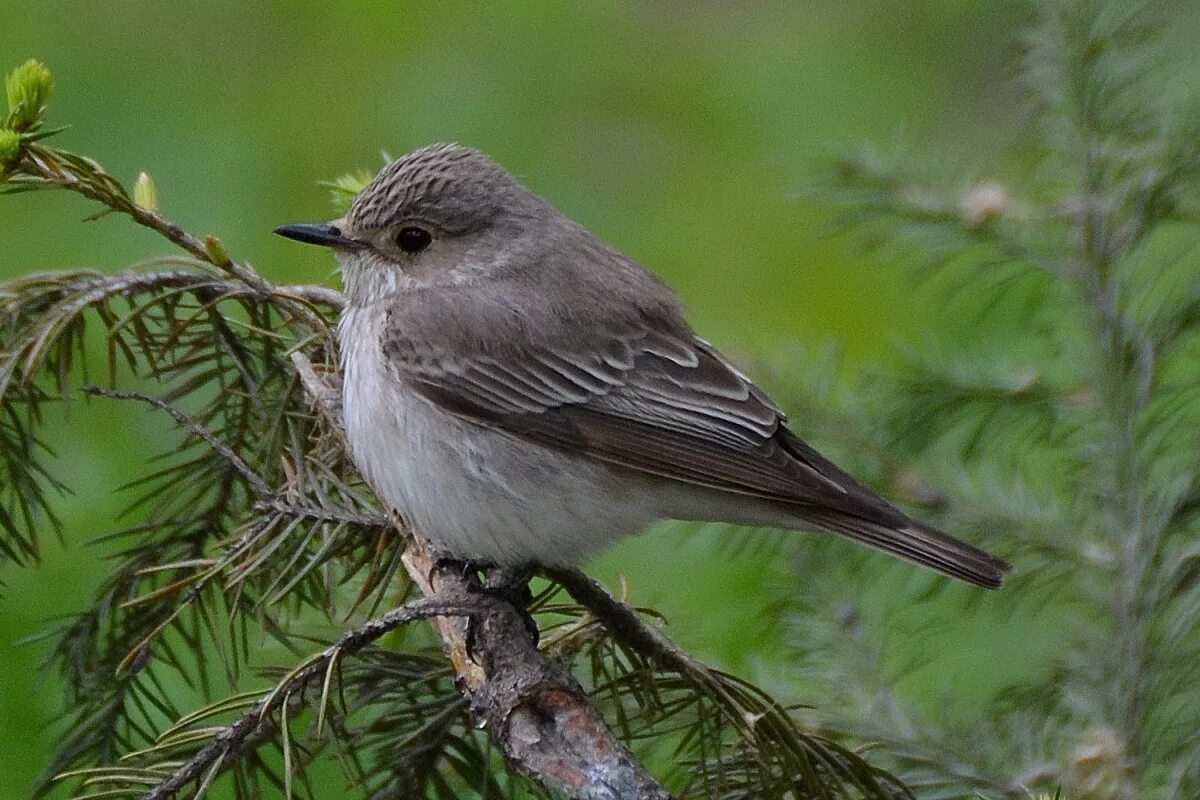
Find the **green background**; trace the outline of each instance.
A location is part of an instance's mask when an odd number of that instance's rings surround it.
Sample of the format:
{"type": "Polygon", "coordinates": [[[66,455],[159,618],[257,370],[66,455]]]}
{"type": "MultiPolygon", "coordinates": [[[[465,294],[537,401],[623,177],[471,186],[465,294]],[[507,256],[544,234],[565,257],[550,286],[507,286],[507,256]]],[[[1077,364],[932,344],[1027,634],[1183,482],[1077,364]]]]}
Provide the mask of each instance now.
{"type": "MultiPolygon", "coordinates": [[[[897,344],[932,337],[954,326],[956,312],[828,232],[823,213],[800,197],[815,161],[848,145],[904,139],[1000,171],[1030,117],[1014,82],[1018,35],[1029,14],[1023,3],[980,0],[754,3],[520,3],[488,4],[280,2],[0,2],[0,65],[6,69],[31,56],[44,60],[58,80],[50,123],[70,123],[58,144],[93,156],[130,184],[141,169],[154,175],[164,213],[197,233],[218,233],[231,252],[277,280],[337,283],[329,256],[269,235],[275,224],[331,217],[328,193],[315,182],[433,141],[453,140],[480,147],[565,211],[668,279],[683,294],[698,329],[731,354],[763,354],[788,341],[844,347],[850,369],[892,357],[897,344]]],[[[84,605],[104,568],[100,550],[85,543],[109,527],[122,502],[111,490],[141,470],[166,426],[139,411],[80,407],[53,423],[61,470],[76,493],[63,501],[64,546],[48,539],[44,566],[0,569],[0,798],[23,797],[52,746],[51,721],[61,703],[54,675],[41,668],[43,645],[17,646],[55,616],[84,605]]],[[[702,657],[748,676],[778,673],[784,639],[773,610],[800,576],[750,550],[740,554],[705,530],[660,532],[623,543],[592,567],[611,583],[625,575],[634,601],[663,609],[677,639],[702,657]]],[[[84,223],[89,204],[57,193],[0,198],[0,279],[32,270],[88,265],[111,272],[167,250],[163,242],[115,217],[84,223]]],[[[954,667],[911,684],[916,700],[935,704],[948,689],[969,691],[991,655],[973,647],[1001,625],[1028,628],[1023,652],[983,673],[1020,669],[1054,641],[1052,624],[1027,627],[1035,608],[1004,617],[990,599],[977,618],[946,634],[943,644],[954,667]]]]}

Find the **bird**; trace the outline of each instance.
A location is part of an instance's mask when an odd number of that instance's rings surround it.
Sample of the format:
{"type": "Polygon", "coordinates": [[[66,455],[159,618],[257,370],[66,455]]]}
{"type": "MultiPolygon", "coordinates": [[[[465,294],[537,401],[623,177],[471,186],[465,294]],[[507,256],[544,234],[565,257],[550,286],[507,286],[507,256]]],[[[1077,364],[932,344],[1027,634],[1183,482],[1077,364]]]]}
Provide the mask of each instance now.
{"type": "Polygon", "coordinates": [[[353,200],[343,217],[329,222],[290,224],[274,229],[281,236],[331,249],[341,268],[345,301],[337,332],[342,370],[343,419],[351,457],[377,494],[441,552],[466,563],[504,568],[577,566],[616,541],[669,518],[835,533],[979,587],[1000,587],[1009,563],[906,514],[809,446],[790,429],[785,411],[688,323],[680,298],[663,280],[561,212],[487,155],[460,144],[433,144],[386,164],[353,200]]]}

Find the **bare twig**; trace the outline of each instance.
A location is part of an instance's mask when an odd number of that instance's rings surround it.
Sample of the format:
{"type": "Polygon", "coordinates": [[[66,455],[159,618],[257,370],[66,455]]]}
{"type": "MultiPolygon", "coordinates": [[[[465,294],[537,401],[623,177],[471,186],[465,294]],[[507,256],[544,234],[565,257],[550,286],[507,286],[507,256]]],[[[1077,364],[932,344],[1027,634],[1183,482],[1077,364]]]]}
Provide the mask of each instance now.
{"type": "Polygon", "coordinates": [[[614,597],[604,585],[576,569],[544,568],[540,571],[546,577],[562,586],[573,599],[590,612],[606,626],[618,640],[630,647],[642,657],[666,666],[678,666],[690,669],[705,668],[703,664],[677,646],[658,628],[648,623],[631,607],[614,597]]]}

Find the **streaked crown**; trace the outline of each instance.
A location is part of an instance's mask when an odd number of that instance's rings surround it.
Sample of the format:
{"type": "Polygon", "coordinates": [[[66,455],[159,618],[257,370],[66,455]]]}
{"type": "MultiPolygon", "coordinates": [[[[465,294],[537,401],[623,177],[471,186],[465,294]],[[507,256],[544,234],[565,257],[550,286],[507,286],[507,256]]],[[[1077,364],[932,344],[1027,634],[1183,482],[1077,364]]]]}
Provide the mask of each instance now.
{"type": "Polygon", "coordinates": [[[531,194],[502,167],[479,151],[456,144],[443,143],[430,145],[412,152],[385,166],[354,201],[346,219],[355,230],[367,230],[389,226],[408,219],[424,220],[453,233],[485,227],[503,210],[519,204],[531,194]]]}

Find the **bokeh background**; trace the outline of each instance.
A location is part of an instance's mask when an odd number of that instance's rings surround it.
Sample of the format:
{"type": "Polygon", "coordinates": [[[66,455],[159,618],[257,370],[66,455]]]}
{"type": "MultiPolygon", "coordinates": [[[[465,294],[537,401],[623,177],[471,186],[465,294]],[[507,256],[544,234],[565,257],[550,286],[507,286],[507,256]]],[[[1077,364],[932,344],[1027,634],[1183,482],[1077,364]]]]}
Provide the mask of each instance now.
{"type": "MultiPolygon", "coordinates": [[[[1029,119],[1014,82],[1018,33],[1030,14],[1026,3],[989,0],[812,0],[774,3],[664,2],[453,4],[378,2],[201,2],[6,0],[0,4],[0,63],[6,69],[32,56],[44,60],[58,80],[50,122],[71,124],[58,144],[93,156],[130,183],[141,169],[155,176],[164,213],[196,232],[220,234],[230,251],[277,280],[337,283],[329,255],[270,236],[275,224],[331,217],[328,191],[316,182],[433,141],[454,140],[482,148],[569,214],[668,279],[684,296],[697,327],[723,349],[751,358],[775,351],[785,342],[842,347],[850,371],[893,359],[900,345],[943,337],[963,322],[955,309],[829,231],[825,212],[802,196],[814,161],[851,144],[903,137],[1001,173],[1021,152],[1012,146],[1029,119]]],[[[103,549],[87,542],[108,529],[123,502],[113,489],[141,471],[166,427],[136,410],[75,408],[54,436],[62,473],[76,493],[63,501],[64,541],[48,541],[42,567],[0,570],[0,799],[23,797],[51,751],[52,720],[62,702],[54,676],[41,669],[44,645],[18,643],[87,600],[103,570],[103,549]]],[[[626,580],[632,600],[664,611],[678,640],[703,658],[751,678],[788,654],[775,611],[800,576],[753,548],[740,552],[715,532],[670,530],[625,542],[591,566],[606,581],[626,580]]],[[[0,279],[31,270],[87,265],[111,272],[165,251],[165,243],[117,218],[82,221],[93,210],[82,200],[57,193],[0,198],[0,279]]],[[[946,633],[940,665],[903,688],[927,704],[1005,671],[1036,668],[1037,654],[1055,645],[1054,615],[1004,615],[990,597],[973,619],[946,633]],[[1001,665],[981,643],[1011,637],[1014,624],[1023,630],[1001,665]]],[[[913,658],[898,642],[894,659],[913,658]]]]}

